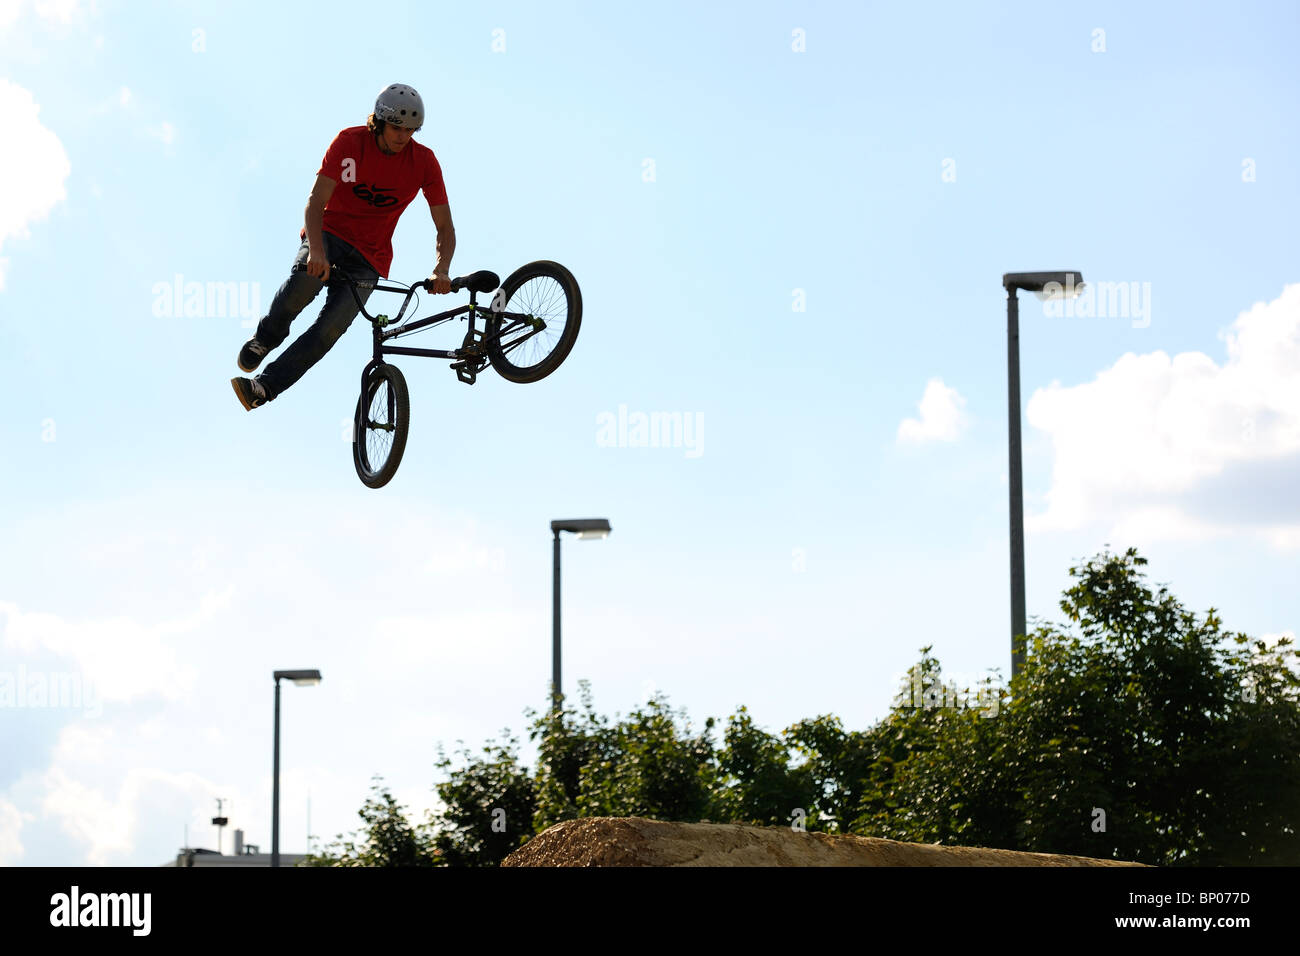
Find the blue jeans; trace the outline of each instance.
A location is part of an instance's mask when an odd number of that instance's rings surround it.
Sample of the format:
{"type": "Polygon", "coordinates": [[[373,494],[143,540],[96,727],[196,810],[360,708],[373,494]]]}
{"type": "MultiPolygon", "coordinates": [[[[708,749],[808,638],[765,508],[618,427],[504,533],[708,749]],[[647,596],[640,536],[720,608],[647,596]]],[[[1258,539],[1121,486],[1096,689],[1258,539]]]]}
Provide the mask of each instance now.
{"type": "MultiPolygon", "coordinates": [[[[358,312],[357,302],[348,284],[336,283],[329,287],[324,305],[315,322],[292,343],[287,350],[266,368],[258,377],[270,401],[291,386],[325,355],[349,326],[358,312]]],[[[254,337],[271,351],[288,337],[290,323],[320,293],[323,283],[305,270],[310,247],[304,238],[294,261],[289,277],[278,290],[265,317],[260,320],[254,337]]],[[[328,232],[322,232],[326,258],[331,265],[342,266],[358,283],[357,294],[364,305],[379,274],[354,247],[328,232]]]]}

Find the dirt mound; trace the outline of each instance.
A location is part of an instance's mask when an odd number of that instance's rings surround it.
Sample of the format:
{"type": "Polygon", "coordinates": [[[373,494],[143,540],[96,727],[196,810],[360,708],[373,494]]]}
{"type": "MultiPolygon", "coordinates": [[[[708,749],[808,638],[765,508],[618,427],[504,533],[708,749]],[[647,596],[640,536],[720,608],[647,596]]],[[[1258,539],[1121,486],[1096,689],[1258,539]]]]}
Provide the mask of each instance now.
{"type": "Polygon", "coordinates": [[[1142,864],[1074,856],[899,842],[877,838],[792,831],[789,827],[757,827],[734,824],[670,823],[635,817],[595,817],[563,822],[545,830],[503,861],[502,866],[1007,866],[1138,866],[1142,864]]]}

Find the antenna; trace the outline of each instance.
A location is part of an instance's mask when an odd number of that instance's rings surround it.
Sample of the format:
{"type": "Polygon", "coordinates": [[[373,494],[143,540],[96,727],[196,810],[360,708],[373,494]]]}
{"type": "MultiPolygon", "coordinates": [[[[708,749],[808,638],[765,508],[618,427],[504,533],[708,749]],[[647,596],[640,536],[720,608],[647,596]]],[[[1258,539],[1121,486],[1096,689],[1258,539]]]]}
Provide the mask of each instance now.
{"type": "Polygon", "coordinates": [[[310,791],[308,788],[307,797],[307,806],[306,810],[307,818],[307,845],[308,853],[311,853],[311,802],[310,791]]]}
{"type": "Polygon", "coordinates": [[[223,803],[230,802],[227,798],[215,798],[218,805],[217,817],[212,818],[212,824],[217,827],[217,853],[221,855],[222,849],[222,828],[228,824],[228,818],[222,815],[222,809],[223,803]]]}

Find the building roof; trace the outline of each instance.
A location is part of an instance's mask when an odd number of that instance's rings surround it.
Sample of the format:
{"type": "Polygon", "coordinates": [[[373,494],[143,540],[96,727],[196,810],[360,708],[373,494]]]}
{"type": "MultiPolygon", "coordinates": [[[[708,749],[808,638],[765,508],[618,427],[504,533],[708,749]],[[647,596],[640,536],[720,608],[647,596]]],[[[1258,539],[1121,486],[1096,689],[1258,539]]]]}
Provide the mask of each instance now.
{"type": "MultiPolygon", "coordinates": [[[[272,856],[268,853],[245,853],[237,855],[225,855],[212,850],[198,848],[182,848],[175,858],[162,866],[183,868],[196,867],[270,867],[272,856]]],[[[305,858],[305,854],[280,853],[280,863],[283,868],[293,866],[305,858]]]]}

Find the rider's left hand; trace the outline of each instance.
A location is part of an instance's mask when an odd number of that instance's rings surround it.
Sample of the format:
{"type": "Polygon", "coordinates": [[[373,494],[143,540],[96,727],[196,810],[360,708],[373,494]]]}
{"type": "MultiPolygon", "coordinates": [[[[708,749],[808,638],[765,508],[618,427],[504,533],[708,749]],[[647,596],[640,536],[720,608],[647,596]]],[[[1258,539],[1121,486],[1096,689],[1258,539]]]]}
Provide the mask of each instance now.
{"type": "Polygon", "coordinates": [[[451,292],[451,281],[448,274],[444,273],[434,273],[426,282],[426,289],[435,294],[442,294],[451,292]]]}

